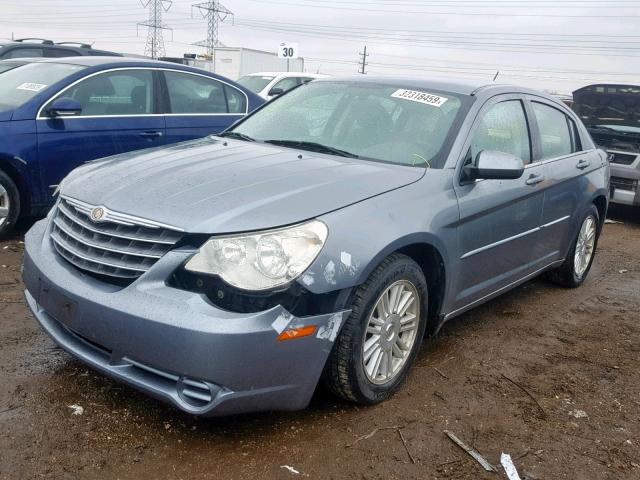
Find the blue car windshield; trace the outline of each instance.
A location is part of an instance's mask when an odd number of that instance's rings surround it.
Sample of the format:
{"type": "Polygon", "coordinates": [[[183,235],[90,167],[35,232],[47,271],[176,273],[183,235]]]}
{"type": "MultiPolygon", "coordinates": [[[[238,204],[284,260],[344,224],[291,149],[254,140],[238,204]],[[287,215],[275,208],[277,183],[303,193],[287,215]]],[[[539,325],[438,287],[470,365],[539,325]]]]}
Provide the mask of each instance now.
{"type": "Polygon", "coordinates": [[[78,71],[84,68],[83,66],[58,63],[31,63],[7,71],[3,73],[0,81],[0,111],[12,110],[22,105],[53,84],[78,71]]]}
{"type": "Polygon", "coordinates": [[[448,92],[439,92],[417,87],[400,88],[396,85],[343,81],[320,81],[307,84],[297,88],[271,102],[224,135],[246,140],[255,140],[282,146],[361,159],[380,161],[416,167],[439,167],[440,163],[437,158],[445,145],[457,117],[465,100],[463,96],[448,92]]]}

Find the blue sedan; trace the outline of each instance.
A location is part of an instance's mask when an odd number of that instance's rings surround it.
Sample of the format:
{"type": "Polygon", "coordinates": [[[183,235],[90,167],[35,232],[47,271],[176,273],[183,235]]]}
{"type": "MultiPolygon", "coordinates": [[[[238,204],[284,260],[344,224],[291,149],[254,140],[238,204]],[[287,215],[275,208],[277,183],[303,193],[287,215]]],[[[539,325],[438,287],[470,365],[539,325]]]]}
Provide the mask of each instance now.
{"type": "Polygon", "coordinates": [[[264,100],[236,83],[206,71],[171,63],[131,58],[97,57],[74,57],[31,62],[3,73],[0,82],[0,235],[7,233],[21,215],[41,215],[49,209],[53,202],[52,194],[59,183],[74,168],[88,161],[120,153],[165,145],[219,133],[261,105],[264,100]]]}

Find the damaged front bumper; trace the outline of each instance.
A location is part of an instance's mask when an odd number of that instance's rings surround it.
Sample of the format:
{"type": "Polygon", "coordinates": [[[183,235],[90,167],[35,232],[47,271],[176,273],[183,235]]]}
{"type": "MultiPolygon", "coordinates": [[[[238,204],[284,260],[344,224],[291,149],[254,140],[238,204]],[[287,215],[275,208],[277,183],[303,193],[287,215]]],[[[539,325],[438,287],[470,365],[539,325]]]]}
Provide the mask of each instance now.
{"type": "Polygon", "coordinates": [[[215,307],[203,295],[170,287],[165,282],[173,271],[187,259],[192,252],[176,250],[165,255],[144,276],[125,288],[110,285],[80,272],[55,253],[48,235],[46,221],[41,221],[32,228],[25,239],[24,278],[27,302],[39,323],[60,346],[93,368],[192,414],[213,416],[265,410],[294,410],[306,407],[315,389],[337,334],[349,311],[300,317],[294,316],[281,306],[257,313],[234,313],[215,307]],[[315,335],[284,341],[277,340],[281,332],[312,325],[317,327],[315,335]]]}

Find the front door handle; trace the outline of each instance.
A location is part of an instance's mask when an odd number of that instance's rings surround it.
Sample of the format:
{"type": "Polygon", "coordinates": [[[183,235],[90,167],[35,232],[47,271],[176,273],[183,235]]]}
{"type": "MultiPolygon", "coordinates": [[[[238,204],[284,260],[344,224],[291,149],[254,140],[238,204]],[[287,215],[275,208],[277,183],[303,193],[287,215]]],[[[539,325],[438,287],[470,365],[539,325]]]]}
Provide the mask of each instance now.
{"type": "Polygon", "coordinates": [[[158,138],[163,136],[163,132],[159,131],[145,131],[147,132],[142,132],[139,134],[141,137],[152,138],[158,138]]]}
{"type": "Polygon", "coordinates": [[[581,159],[576,165],[576,168],[581,170],[585,169],[590,166],[590,161],[585,159],[581,159]]]}
{"type": "Polygon", "coordinates": [[[543,175],[539,175],[531,174],[525,183],[530,186],[534,186],[544,181],[545,179],[543,175]]]}

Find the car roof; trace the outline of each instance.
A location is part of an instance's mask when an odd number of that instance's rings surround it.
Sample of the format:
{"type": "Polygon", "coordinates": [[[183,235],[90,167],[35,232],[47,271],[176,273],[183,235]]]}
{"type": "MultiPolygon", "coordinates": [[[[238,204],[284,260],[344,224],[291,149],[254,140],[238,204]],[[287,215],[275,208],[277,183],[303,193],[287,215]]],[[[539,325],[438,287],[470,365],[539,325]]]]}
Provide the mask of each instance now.
{"type": "Polygon", "coordinates": [[[553,98],[537,90],[515,85],[492,83],[464,79],[458,80],[445,80],[426,77],[420,77],[406,76],[401,77],[366,75],[353,75],[351,76],[344,76],[318,79],[317,82],[339,82],[337,81],[379,84],[383,84],[407,89],[410,88],[418,88],[424,90],[432,89],[464,95],[475,95],[481,92],[485,92],[494,94],[507,93],[521,93],[537,95],[547,98],[553,98]]]}
{"type": "Polygon", "coordinates": [[[82,66],[89,68],[94,67],[122,68],[135,67],[165,68],[203,74],[228,82],[228,79],[212,72],[195,67],[176,63],[149,59],[145,58],[129,57],[97,56],[73,56],[71,57],[49,58],[28,58],[10,59],[13,60],[19,60],[25,63],[39,63],[64,64],[82,66]]]}
{"type": "Polygon", "coordinates": [[[301,76],[317,78],[324,78],[329,76],[322,74],[317,74],[305,72],[277,72],[271,71],[273,72],[257,72],[244,75],[247,76],[274,76],[272,77],[281,76],[301,76]]]}

